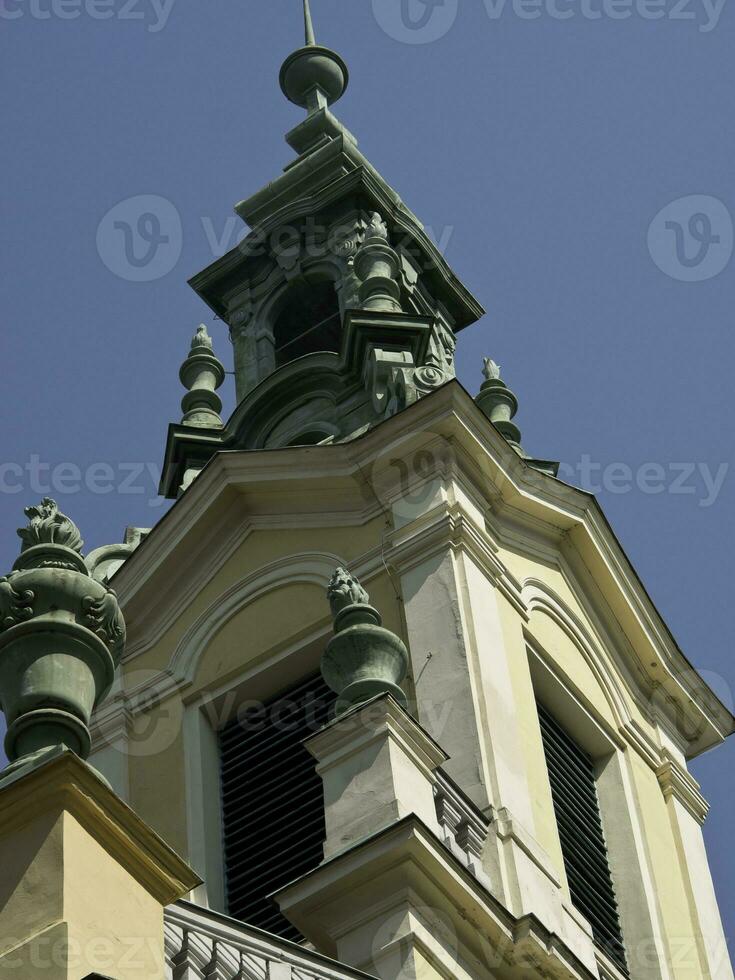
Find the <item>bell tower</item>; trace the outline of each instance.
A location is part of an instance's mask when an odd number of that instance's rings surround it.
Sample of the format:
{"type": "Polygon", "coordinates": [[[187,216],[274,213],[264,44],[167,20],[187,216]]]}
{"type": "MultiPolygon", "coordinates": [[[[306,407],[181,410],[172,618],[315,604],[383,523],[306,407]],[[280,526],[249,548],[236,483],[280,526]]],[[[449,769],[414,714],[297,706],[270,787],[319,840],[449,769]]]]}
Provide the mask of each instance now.
{"type": "Polygon", "coordinates": [[[181,370],[183,418],[169,430],[161,491],[176,503],[145,537],[89,557],[90,574],[115,590],[128,628],[118,683],[91,723],[94,764],[201,878],[190,899],[165,911],[167,977],[315,977],[333,980],[501,980],[733,980],[701,831],[708,808],[687,763],[735,732],[735,719],[691,667],[649,597],[593,496],[559,480],[554,462],[528,456],[517,421],[518,400],[495,361],[486,358],[480,392],[473,398],[455,377],[455,344],[483,312],[398,194],[370,163],[333,110],[350,80],[342,57],[317,43],[309,3],[304,3],[305,42],[280,69],[281,90],[303,116],[285,138],[296,156],[271,183],[235,207],[250,230],[240,245],[193,277],[190,284],[216,317],[229,324],[237,404],[226,421],[218,394],[225,372],[205,325],[197,330],[181,370]]]}
{"type": "Polygon", "coordinates": [[[162,490],[170,497],[219,450],[272,448],[352,439],[455,377],[454,356],[457,334],[484,314],[481,306],[452,271],[418,219],[362,153],[355,138],[330,109],[345,93],[350,75],[341,56],[316,43],[309,2],[304,3],[305,44],[286,59],[279,74],[282,92],[307,115],[285,138],[297,155],[273,182],[236,206],[236,212],[252,230],[237,247],[193,277],[190,284],[215,314],[230,325],[238,408],[225,426],[173,426],[170,433],[162,490]]]}

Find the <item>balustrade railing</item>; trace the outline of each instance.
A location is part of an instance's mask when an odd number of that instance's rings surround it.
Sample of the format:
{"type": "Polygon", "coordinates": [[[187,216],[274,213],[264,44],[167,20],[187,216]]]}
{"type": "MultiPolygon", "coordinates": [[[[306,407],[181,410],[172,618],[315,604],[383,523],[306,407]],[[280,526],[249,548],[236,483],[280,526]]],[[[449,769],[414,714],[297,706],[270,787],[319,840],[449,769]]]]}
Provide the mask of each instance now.
{"type": "Polygon", "coordinates": [[[167,980],[373,980],[368,975],[295,944],[248,926],[221,914],[184,902],[180,902],[165,909],[165,941],[167,980]]]}

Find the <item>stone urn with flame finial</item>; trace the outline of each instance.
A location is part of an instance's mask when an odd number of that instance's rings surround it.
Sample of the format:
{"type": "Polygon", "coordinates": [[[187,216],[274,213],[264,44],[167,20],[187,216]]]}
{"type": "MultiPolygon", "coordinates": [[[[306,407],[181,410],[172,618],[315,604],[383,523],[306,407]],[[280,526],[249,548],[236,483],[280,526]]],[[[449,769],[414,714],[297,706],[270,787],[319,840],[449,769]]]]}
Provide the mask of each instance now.
{"type": "Polygon", "coordinates": [[[85,759],[90,751],[89,721],[93,710],[109,692],[125,641],[125,623],[113,590],[92,579],[81,553],[83,543],[77,526],[59,511],[56,503],[46,497],[39,506],[27,507],[28,526],[17,531],[22,540],[21,553],[8,577],[0,578],[0,703],[9,723],[4,747],[11,764],[2,775],[24,766],[52,748],[66,747],[85,759]]]}
{"type": "Polygon", "coordinates": [[[334,620],[334,634],[322,656],[321,669],[325,681],[338,696],[335,710],[338,715],[380,694],[391,694],[401,706],[406,707],[406,697],[400,686],[408,671],[408,653],[401,639],[383,626],[380,614],[370,604],[369,596],[354,576],[343,567],[336,569],[328,588],[328,598],[334,620]]]}

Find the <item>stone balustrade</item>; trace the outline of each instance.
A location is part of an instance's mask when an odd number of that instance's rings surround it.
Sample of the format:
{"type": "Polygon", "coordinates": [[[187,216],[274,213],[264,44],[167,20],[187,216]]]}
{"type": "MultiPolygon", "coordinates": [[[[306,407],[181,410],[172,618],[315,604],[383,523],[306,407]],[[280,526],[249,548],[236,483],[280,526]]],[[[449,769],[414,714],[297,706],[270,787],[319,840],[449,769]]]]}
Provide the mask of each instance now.
{"type": "Polygon", "coordinates": [[[179,902],[165,910],[166,980],[277,980],[371,980],[368,975],[290,942],[275,937],[220,914],[185,902],[179,902]]]}

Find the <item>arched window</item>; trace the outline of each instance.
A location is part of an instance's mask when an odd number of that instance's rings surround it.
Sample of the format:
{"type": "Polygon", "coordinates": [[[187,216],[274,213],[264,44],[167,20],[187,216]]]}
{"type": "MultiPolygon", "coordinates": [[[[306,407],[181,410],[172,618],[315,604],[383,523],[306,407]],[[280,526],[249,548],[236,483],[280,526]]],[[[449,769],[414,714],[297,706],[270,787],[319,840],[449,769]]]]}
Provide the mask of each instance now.
{"type": "Polygon", "coordinates": [[[273,327],[275,343],[275,356],[277,368],[309,353],[326,351],[339,352],[340,346],[341,323],[339,305],[334,283],[330,281],[311,283],[303,281],[291,284],[273,327]]]}
{"type": "Polygon", "coordinates": [[[317,429],[310,429],[291,439],[288,443],[288,447],[311,446],[318,445],[333,434],[317,429]]]}

